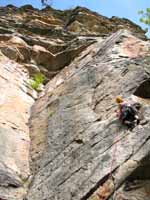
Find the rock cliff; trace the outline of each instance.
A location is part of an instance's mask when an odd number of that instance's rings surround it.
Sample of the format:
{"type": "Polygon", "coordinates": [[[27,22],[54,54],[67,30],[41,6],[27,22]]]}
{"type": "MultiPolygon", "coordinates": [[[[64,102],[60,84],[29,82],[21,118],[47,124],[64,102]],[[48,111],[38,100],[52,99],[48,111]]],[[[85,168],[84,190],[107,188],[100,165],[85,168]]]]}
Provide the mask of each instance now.
{"type": "Polygon", "coordinates": [[[150,71],[149,65],[150,57],[150,43],[146,38],[142,29],[127,19],[120,19],[116,17],[107,18],[85,8],[77,7],[71,10],[61,11],[48,7],[42,10],[36,9],[29,5],[18,8],[11,5],[0,8],[1,21],[0,28],[0,81],[1,85],[0,108],[0,159],[0,199],[5,200],[102,200],[150,200],[150,174],[149,170],[150,162],[149,156],[150,150],[150,71]],[[141,123],[131,130],[121,124],[116,116],[116,108],[115,99],[116,95],[121,95],[125,100],[139,102],[142,106],[140,113],[141,117],[141,123]],[[35,86],[40,79],[39,86],[35,86]],[[42,74],[43,80],[39,78],[42,74]]]}

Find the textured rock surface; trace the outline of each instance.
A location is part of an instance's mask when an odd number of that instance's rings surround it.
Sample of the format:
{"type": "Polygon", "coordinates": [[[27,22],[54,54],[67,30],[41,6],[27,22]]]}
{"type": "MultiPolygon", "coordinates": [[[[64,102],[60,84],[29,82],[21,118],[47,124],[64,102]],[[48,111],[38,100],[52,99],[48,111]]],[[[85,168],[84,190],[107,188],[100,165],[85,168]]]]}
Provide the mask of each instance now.
{"type": "Polygon", "coordinates": [[[68,65],[86,48],[93,43],[97,41],[97,36],[105,37],[118,30],[124,28],[131,30],[133,33],[142,38],[145,38],[145,33],[141,28],[130,21],[126,19],[121,19],[113,17],[110,19],[100,15],[85,8],[80,7],[76,7],[75,9],[63,11],[55,10],[50,7],[40,10],[36,9],[29,5],[23,6],[20,8],[10,5],[6,7],[0,7],[0,17],[1,15],[0,24],[0,48],[4,55],[15,61],[26,64],[27,69],[29,70],[31,76],[38,71],[42,73],[46,76],[46,82],[53,77],[63,68],[68,65]],[[32,70],[36,68],[36,71],[32,70]]]}
{"type": "Polygon", "coordinates": [[[0,10],[1,18],[1,33],[8,33],[15,32],[27,34],[28,38],[26,39],[33,43],[38,39],[39,45],[44,44],[50,48],[53,53],[57,51],[62,47],[63,50],[69,47],[67,43],[62,41],[70,41],[71,38],[75,38],[75,35],[80,35],[91,36],[89,35],[101,36],[109,34],[123,28],[129,29],[140,36],[140,37],[144,37],[144,31],[138,26],[132,22],[127,19],[123,18],[121,19],[116,17],[108,18],[91,11],[86,8],[82,7],[77,7],[73,9],[63,11],[54,9],[50,7],[48,7],[42,10],[39,10],[29,6],[24,6],[20,8],[17,8],[13,6],[8,6],[4,8],[2,6],[0,10]],[[45,41],[45,37],[49,37],[53,38],[52,41],[45,41]],[[32,40],[32,37],[28,37],[32,35],[35,40],[32,40]],[[67,34],[66,31],[71,31],[71,32],[67,34]],[[41,37],[39,41],[40,34],[43,38],[41,37]],[[37,38],[34,36],[38,36],[37,38]],[[74,33],[74,35],[71,34],[74,33]]]}
{"type": "Polygon", "coordinates": [[[29,134],[28,121],[30,113],[30,107],[34,102],[34,98],[30,95],[29,95],[28,91],[31,90],[28,86],[27,81],[29,77],[27,72],[23,66],[15,62],[10,60],[2,54],[0,54],[0,108],[0,199],[22,199],[22,196],[25,195],[26,190],[23,188],[24,184],[28,179],[30,175],[29,162],[29,153],[30,141],[29,134]],[[19,189],[14,190],[15,187],[19,189]]]}
{"type": "MultiPolygon", "coordinates": [[[[43,199],[63,199],[67,200],[92,199],[99,199],[98,193],[102,193],[100,187],[108,178],[111,170],[114,177],[110,190],[107,195],[111,195],[127,178],[133,171],[139,167],[141,160],[149,154],[150,137],[149,106],[149,101],[143,103],[143,111],[146,119],[146,123],[138,126],[131,131],[120,125],[115,116],[115,112],[116,108],[114,100],[116,95],[120,94],[126,99],[131,99],[140,101],[140,98],[132,96],[142,83],[150,78],[149,73],[149,43],[136,38],[126,31],[119,31],[104,40],[92,45],[77,58],[71,65],[66,68],[49,83],[46,87],[45,93],[35,104],[32,111],[31,123],[32,157],[32,169],[35,174],[32,185],[28,194],[28,199],[32,200],[43,199]],[[135,52],[129,47],[137,44],[135,52]]],[[[135,190],[132,195],[137,195],[135,190]]],[[[116,193],[114,199],[118,198],[116,193]]]]}
{"type": "Polygon", "coordinates": [[[150,84],[150,70],[149,66],[150,56],[150,45],[146,38],[142,29],[128,20],[115,17],[109,18],[104,17],[85,8],[78,7],[74,9],[65,11],[55,10],[49,7],[40,11],[29,5],[19,8],[10,5],[0,9],[0,89],[1,93],[0,102],[0,199],[5,200],[54,200],[100,200],[102,196],[115,200],[149,200],[150,175],[149,171],[150,115],[150,94],[149,90],[150,84]],[[131,131],[121,125],[116,117],[115,96],[120,94],[127,100],[134,100],[142,103],[141,118],[141,123],[131,131]],[[40,94],[32,89],[30,79],[40,72],[45,75],[45,87],[40,94]],[[113,176],[113,180],[108,176],[111,172],[113,176]],[[130,32],[118,29],[128,29],[130,32]]]}

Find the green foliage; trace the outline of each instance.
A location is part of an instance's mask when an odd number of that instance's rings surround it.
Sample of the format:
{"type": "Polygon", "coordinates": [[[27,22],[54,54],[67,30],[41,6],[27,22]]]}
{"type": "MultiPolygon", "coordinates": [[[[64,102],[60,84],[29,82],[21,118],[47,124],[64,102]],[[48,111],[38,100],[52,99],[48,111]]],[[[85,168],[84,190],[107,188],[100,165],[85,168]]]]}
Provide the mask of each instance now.
{"type": "Polygon", "coordinates": [[[43,81],[44,83],[45,77],[42,73],[39,73],[35,74],[32,78],[29,83],[32,88],[36,90],[38,90],[38,89],[41,83],[42,85],[43,81]]]}
{"type": "Polygon", "coordinates": [[[46,6],[51,6],[52,4],[52,0],[41,0],[42,5],[48,7],[46,6]]]}
{"type": "Polygon", "coordinates": [[[54,111],[50,110],[49,109],[48,116],[51,117],[54,113],[54,111]]]}
{"type": "Polygon", "coordinates": [[[145,12],[143,10],[139,10],[138,13],[139,14],[143,14],[145,12]]]}
{"type": "Polygon", "coordinates": [[[150,8],[146,8],[146,12],[149,13],[150,13],[150,8]]]}
{"type": "Polygon", "coordinates": [[[146,10],[145,11],[141,10],[138,11],[138,14],[141,15],[140,22],[145,24],[147,26],[146,31],[148,31],[150,27],[150,8],[146,8],[146,10]]]}

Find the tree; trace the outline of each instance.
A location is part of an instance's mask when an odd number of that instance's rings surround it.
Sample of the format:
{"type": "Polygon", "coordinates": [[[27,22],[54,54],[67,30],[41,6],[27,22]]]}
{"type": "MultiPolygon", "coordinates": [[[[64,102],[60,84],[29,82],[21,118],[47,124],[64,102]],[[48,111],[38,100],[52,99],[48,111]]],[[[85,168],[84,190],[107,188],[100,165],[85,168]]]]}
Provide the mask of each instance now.
{"type": "Polygon", "coordinates": [[[51,6],[52,4],[52,0],[41,0],[42,5],[45,6],[51,6]]]}
{"type": "Polygon", "coordinates": [[[150,8],[146,8],[146,10],[145,11],[141,10],[138,11],[138,14],[141,15],[140,22],[145,24],[147,26],[146,30],[147,32],[150,28],[150,8]]]}

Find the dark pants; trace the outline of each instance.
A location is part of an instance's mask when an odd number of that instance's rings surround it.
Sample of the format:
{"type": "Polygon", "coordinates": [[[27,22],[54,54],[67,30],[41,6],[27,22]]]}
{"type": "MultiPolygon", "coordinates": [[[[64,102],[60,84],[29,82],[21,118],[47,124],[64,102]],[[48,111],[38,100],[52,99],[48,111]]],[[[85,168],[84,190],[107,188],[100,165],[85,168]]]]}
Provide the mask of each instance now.
{"type": "Polygon", "coordinates": [[[134,127],[138,124],[139,124],[139,119],[138,115],[136,115],[129,113],[125,112],[122,117],[122,119],[121,119],[123,124],[127,125],[129,128],[133,128],[134,127]]]}

